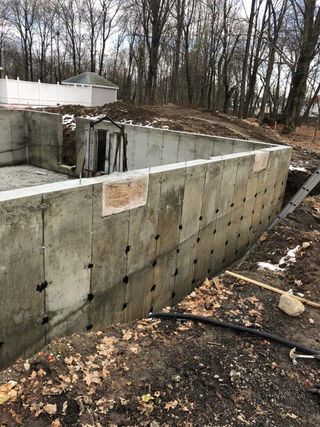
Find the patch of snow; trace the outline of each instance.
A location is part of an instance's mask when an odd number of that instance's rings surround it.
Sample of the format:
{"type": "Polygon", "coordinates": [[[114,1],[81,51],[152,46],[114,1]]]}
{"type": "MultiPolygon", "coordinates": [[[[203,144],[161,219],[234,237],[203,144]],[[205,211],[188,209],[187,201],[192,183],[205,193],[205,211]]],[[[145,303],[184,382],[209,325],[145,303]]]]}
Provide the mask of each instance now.
{"type": "Polygon", "coordinates": [[[95,116],[94,115],[90,115],[82,116],[80,117],[82,118],[90,120],[98,120],[104,117],[106,115],[104,114],[100,114],[95,116]]]}
{"type": "Polygon", "coordinates": [[[308,172],[307,169],[306,169],[302,167],[291,165],[289,167],[290,172],[291,171],[295,171],[308,172]]]}
{"type": "Polygon", "coordinates": [[[279,265],[275,265],[270,263],[264,262],[258,262],[259,269],[267,269],[271,271],[284,271],[284,269],[279,267],[279,265]]]}
{"type": "Polygon", "coordinates": [[[292,264],[296,262],[296,256],[297,252],[301,249],[300,245],[298,245],[293,249],[289,249],[286,255],[280,259],[279,264],[279,265],[286,264],[292,264]]]}
{"type": "Polygon", "coordinates": [[[65,114],[64,116],[63,114],[62,121],[63,125],[73,130],[75,130],[76,127],[75,118],[74,114],[65,114]]]}
{"type": "Polygon", "coordinates": [[[292,264],[296,262],[296,257],[297,253],[301,250],[301,246],[299,245],[298,244],[295,248],[291,249],[288,250],[285,256],[281,258],[278,264],[273,264],[265,262],[258,262],[257,264],[260,270],[261,269],[267,269],[271,271],[285,271],[285,268],[280,266],[286,265],[285,266],[292,264]]]}
{"type": "Polygon", "coordinates": [[[65,114],[64,116],[63,114],[62,121],[64,125],[67,125],[74,121],[75,117],[74,114],[65,114]]]}

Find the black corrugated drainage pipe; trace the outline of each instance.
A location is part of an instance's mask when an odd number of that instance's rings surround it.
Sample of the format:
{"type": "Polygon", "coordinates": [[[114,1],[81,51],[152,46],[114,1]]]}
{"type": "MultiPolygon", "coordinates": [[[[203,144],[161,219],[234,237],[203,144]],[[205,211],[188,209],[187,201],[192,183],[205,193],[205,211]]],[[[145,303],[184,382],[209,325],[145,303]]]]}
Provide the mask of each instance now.
{"type": "Polygon", "coordinates": [[[268,341],[275,342],[291,349],[295,348],[300,351],[306,354],[315,356],[315,360],[316,359],[320,360],[320,352],[309,348],[299,344],[274,335],[256,329],[252,329],[247,327],[226,322],[207,317],[189,314],[179,313],[173,313],[158,312],[154,313],[150,313],[148,317],[169,320],[183,320],[197,322],[213,326],[216,326],[225,328],[244,333],[246,333],[268,340],[268,341]]]}

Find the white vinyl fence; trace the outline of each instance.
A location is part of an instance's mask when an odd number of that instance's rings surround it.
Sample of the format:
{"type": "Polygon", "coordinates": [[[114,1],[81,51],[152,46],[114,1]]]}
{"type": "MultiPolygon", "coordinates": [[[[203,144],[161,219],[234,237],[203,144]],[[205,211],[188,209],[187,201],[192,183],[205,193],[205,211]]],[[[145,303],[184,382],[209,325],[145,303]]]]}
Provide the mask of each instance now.
{"type": "Polygon", "coordinates": [[[33,106],[53,106],[71,104],[79,104],[85,106],[103,105],[104,103],[116,101],[117,97],[117,90],[110,88],[100,88],[89,86],[75,86],[55,84],[50,84],[39,82],[30,82],[17,79],[10,79],[6,78],[0,80],[0,104],[7,104],[33,106]],[[99,99],[99,103],[96,103],[96,96],[93,97],[93,90],[101,92],[99,99]]]}

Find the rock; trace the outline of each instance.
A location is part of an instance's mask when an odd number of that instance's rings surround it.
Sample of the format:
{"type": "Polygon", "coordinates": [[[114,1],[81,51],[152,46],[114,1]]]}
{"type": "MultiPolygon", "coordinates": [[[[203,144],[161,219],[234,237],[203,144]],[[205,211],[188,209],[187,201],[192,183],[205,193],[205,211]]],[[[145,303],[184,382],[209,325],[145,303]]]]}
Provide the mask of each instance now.
{"type": "Polygon", "coordinates": [[[309,248],[311,245],[311,243],[309,242],[303,242],[302,244],[302,248],[305,249],[309,248]]]}
{"type": "Polygon", "coordinates": [[[302,314],[305,310],[305,308],[303,304],[298,300],[289,294],[287,293],[281,295],[279,303],[279,308],[288,315],[294,317],[296,317],[302,314]]]}

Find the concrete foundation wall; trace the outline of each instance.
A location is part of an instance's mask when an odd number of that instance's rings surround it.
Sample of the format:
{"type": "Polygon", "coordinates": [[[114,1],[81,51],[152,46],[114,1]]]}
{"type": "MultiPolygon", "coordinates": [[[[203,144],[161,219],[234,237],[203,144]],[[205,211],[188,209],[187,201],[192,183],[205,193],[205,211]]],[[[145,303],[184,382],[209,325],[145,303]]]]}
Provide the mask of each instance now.
{"type": "Polygon", "coordinates": [[[54,171],[74,176],[73,170],[60,164],[63,141],[62,115],[30,110],[14,110],[4,109],[0,111],[0,166],[9,166],[23,164],[29,164],[54,171]]]}
{"type": "Polygon", "coordinates": [[[71,181],[0,193],[0,237],[2,246],[0,266],[0,366],[4,367],[20,355],[27,356],[38,350],[53,337],[90,329],[97,330],[113,322],[123,322],[143,317],[149,312],[177,302],[205,278],[213,275],[242,255],[278,213],[282,202],[292,149],[284,147],[273,147],[268,149],[156,167],[102,177],[71,181]]]}
{"type": "Polygon", "coordinates": [[[42,112],[25,111],[26,127],[26,140],[28,152],[28,163],[40,167],[55,171],[61,171],[59,166],[61,155],[63,140],[63,132],[61,115],[42,112]]]}
{"type": "Polygon", "coordinates": [[[24,111],[12,110],[0,110],[0,166],[8,166],[26,163],[26,155],[27,155],[25,138],[26,132],[26,128],[25,115],[24,111]]]}
{"type": "MultiPolygon", "coordinates": [[[[174,131],[143,127],[135,125],[129,125],[125,124],[125,129],[128,141],[127,151],[128,169],[131,170],[194,160],[199,159],[207,159],[212,156],[225,155],[235,153],[246,152],[273,146],[273,145],[257,141],[236,139],[174,131]]],[[[89,121],[81,118],[77,120],[76,132],[77,150],[77,171],[83,163],[85,137],[84,139],[85,131],[89,129],[89,121]]],[[[113,131],[119,130],[110,123],[106,121],[97,124],[95,129],[105,129],[113,131]]]]}

